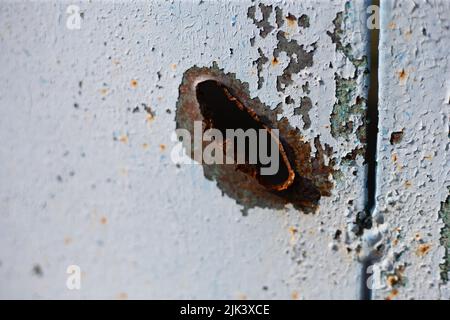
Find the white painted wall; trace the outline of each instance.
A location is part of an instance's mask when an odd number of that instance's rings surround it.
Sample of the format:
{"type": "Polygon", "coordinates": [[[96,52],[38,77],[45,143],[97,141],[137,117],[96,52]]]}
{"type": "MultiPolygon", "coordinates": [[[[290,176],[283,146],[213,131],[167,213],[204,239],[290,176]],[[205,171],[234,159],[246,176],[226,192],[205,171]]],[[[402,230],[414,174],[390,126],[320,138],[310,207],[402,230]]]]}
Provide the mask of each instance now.
{"type": "MultiPolygon", "coordinates": [[[[367,56],[366,1],[323,0],[262,2],[273,7],[268,22],[274,28],[265,38],[247,14],[251,1],[5,1],[0,1],[0,133],[2,138],[0,176],[0,298],[104,298],[259,299],[263,298],[294,299],[334,298],[357,299],[361,297],[361,259],[371,253],[378,241],[386,246],[379,265],[384,270],[406,263],[407,284],[398,289],[397,297],[449,297],[439,280],[439,264],[445,252],[438,244],[442,225],[437,214],[448,193],[448,94],[448,5],[444,0],[422,2],[411,8],[413,1],[384,1],[382,18],[379,165],[376,215],[385,219],[361,237],[355,234],[357,215],[365,211],[366,168],[362,154],[351,164],[344,160],[352,151],[365,147],[353,129],[348,135],[332,135],[333,110],[343,110],[341,116],[356,127],[365,124],[361,113],[349,113],[337,98],[338,77],[352,82],[348,105],[367,97],[367,75],[358,72],[352,60],[367,56]],[[249,85],[250,94],[274,109],[289,95],[297,102],[306,95],[300,88],[309,81],[313,106],[309,114],[312,126],[305,131],[303,117],[295,115],[293,105],[282,104],[283,113],[310,143],[319,135],[322,143],[331,146],[340,178],[329,177],[335,184],[331,197],[322,197],[318,213],[308,216],[288,206],[284,210],[252,209],[245,218],[235,200],[223,195],[215,183],[205,179],[201,166],[175,166],[170,157],[178,90],[184,72],[195,65],[209,67],[214,63],[249,85]],[[275,84],[290,60],[284,52],[276,65],[270,62],[279,30],[309,50],[314,50],[314,65],[293,76],[294,84],[281,94],[275,84]],[[83,270],[80,291],[66,289],[66,267],[75,264],[83,270]],[[79,6],[83,15],[79,30],[68,30],[66,8],[73,3],[79,6]],[[334,21],[341,13],[343,18],[342,46],[350,45],[350,51],[341,50],[330,35],[337,30],[334,21]],[[310,28],[302,28],[285,20],[289,13],[299,18],[303,13],[310,17],[310,28]],[[258,90],[258,47],[269,60],[261,69],[265,84],[258,90]],[[431,247],[427,255],[416,257],[416,232],[431,247]],[[396,146],[389,145],[391,131],[405,129],[404,140],[396,146]],[[283,10],[284,25],[277,26],[276,6],[283,10]],[[389,261],[398,248],[407,248],[399,260],[389,261]],[[397,227],[403,228],[397,247],[392,245],[397,227]],[[156,115],[151,119],[141,105],[149,106],[156,115]],[[399,82],[398,71],[407,71],[406,81],[399,82]],[[422,36],[421,25],[426,27],[428,36],[422,36]],[[343,231],[340,239],[334,239],[337,230],[343,231]],[[392,154],[397,153],[397,163],[392,163],[392,154]]],[[[385,286],[375,292],[375,298],[385,298],[393,289],[385,286]]],[[[261,11],[256,9],[256,19],[262,19],[261,11]]]]}

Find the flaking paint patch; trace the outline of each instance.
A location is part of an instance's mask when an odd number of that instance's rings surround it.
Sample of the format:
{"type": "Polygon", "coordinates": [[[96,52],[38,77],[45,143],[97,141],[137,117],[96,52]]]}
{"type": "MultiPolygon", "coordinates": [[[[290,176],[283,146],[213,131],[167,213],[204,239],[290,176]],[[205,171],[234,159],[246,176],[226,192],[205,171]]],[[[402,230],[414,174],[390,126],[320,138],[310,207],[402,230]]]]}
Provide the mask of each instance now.
{"type": "Polygon", "coordinates": [[[335,73],[336,91],[336,97],[337,101],[333,108],[331,119],[331,132],[334,138],[342,137],[349,140],[351,133],[356,133],[360,141],[364,144],[366,135],[366,110],[367,102],[365,97],[362,97],[357,94],[359,84],[363,78],[368,72],[367,56],[363,56],[359,58],[355,57],[353,52],[352,45],[343,43],[344,35],[344,22],[348,15],[347,9],[345,12],[339,12],[333,22],[334,28],[333,32],[326,32],[336,46],[336,51],[341,52],[355,68],[354,77],[347,78],[335,73]],[[353,118],[357,118],[361,124],[356,128],[354,123],[353,118]]]}
{"type": "Polygon", "coordinates": [[[300,107],[294,109],[294,115],[298,115],[303,117],[302,118],[304,123],[303,129],[308,130],[311,126],[311,120],[309,116],[309,112],[312,108],[313,107],[311,99],[308,97],[303,97],[301,100],[300,107]]]}
{"type": "MultiPolygon", "coordinates": [[[[313,66],[314,53],[317,48],[317,43],[309,44],[312,49],[307,50],[303,44],[299,44],[296,39],[291,39],[289,33],[280,29],[287,23],[289,31],[298,27],[303,28],[309,28],[310,24],[309,15],[303,14],[298,18],[289,11],[286,15],[280,7],[275,7],[275,19],[276,27],[269,24],[268,19],[273,12],[272,6],[267,6],[261,3],[259,7],[264,18],[258,22],[255,17],[256,6],[249,7],[248,16],[257,27],[261,29],[261,37],[264,38],[271,32],[276,33],[277,44],[272,53],[271,65],[276,66],[279,64],[281,55],[285,54],[289,60],[281,75],[277,76],[277,80],[276,87],[278,92],[285,93],[287,88],[294,84],[293,77],[309,67],[313,66]]],[[[295,108],[294,115],[301,115],[304,123],[304,127],[305,131],[311,127],[311,121],[309,113],[313,106],[310,97],[304,97],[300,106],[295,108]]],[[[253,64],[257,66],[258,82],[258,89],[262,88],[264,82],[264,78],[261,74],[264,66],[269,60],[265,57],[260,47],[258,50],[260,57],[253,64]]],[[[309,82],[303,86],[304,93],[309,94],[309,82]]],[[[254,42],[254,37],[250,40],[254,42]]],[[[278,107],[282,108],[282,104],[278,107]]]]}
{"type": "Polygon", "coordinates": [[[256,65],[257,69],[258,83],[258,89],[261,89],[263,86],[264,82],[264,78],[262,75],[263,67],[269,60],[264,54],[260,47],[259,49],[258,47],[259,58],[253,62],[253,65],[256,65]]]}
{"type": "Polygon", "coordinates": [[[254,6],[249,7],[248,10],[247,16],[251,19],[252,19],[254,23],[260,30],[260,36],[263,38],[267,37],[267,36],[270,32],[274,30],[274,27],[268,21],[272,13],[273,7],[270,5],[265,5],[261,2],[258,7],[261,12],[262,16],[262,20],[257,20],[256,16],[256,12],[257,8],[256,5],[254,6]]]}
{"type": "Polygon", "coordinates": [[[282,75],[278,76],[277,81],[277,90],[280,92],[284,92],[287,86],[291,86],[293,82],[292,78],[293,74],[297,74],[304,69],[313,65],[313,58],[316,45],[312,44],[314,49],[311,51],[307,51],[303,45],[300,45],[295,39],[288,40],[284,31],[279,31],[277,34],[277,38],[278,42],[277,47],[273,50],[273,55],[275,58],[279,58],[280,54],[284,52],[289,58],[289,62],[287,66],[283,71],[282,75]]]}

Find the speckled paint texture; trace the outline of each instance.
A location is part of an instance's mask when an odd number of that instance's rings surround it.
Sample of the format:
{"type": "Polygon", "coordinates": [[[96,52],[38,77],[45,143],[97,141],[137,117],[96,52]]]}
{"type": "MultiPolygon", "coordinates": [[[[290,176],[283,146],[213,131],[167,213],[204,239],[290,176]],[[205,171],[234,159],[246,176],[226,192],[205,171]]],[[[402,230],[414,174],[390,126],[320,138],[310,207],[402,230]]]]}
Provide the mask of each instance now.
{"type": "Polygon", "coordinates": [[[445,246],[443,237],[448,231],[448,217],[443,216],[450,183],[449,125],[450,65],[449,49],[450,45],[450,1],[399,1],[390,0],[382,2],[381,19],[380,62],[380,102],[377,203],[374,219],[375,223],[370,235],[378,238],[373,248],[379,249],[378,265],[382,274],[381,288],[374,291],[374,299],[450,299],[449,287],[442,276],[441,266],[448,258],[448,250],[445,246]]]}
{"type": "Polygon", "coordinates": [[[376,207],[370,214],[367,209],[367,167],[366,163],[369,45],[369,31],[366,27],[368,0],[245,1],[23,1],[4,0],[0,2],[0,132],[2,138],[0,176],[0,298],[84,298],[131,299],[135,298],[206,299],[360,299],[365,278],[363,264],[372,263],[381,271],[381,283],[373,287],[373,299],[450,298],[448,279],[449,243],[449,202],[450,4],[447,0],[382,0],[379,81],[379,123],[376,207]],[[221,189],[216,181],[207,179],[201,165],[178,165],[171,160],[171,151],[180,144],[173,138],[184,75],[195,68],[214,69],[234,78],[251,101],[258,101],[288,127],[298,130],[301,143],[311,146],[305,157],[312,160],[324,147],[320,165],[332,169],[322,174],[319,184],[330,186],[329,193],[319,199],[313,214],[286,202],[279,206],[248,205],[221,189]],[[68,265],[81,267],[81,290],[69,290],[66,286],[68,265]],[[68,5],[80,7],[80,29],[67,29],[68,5]]]}

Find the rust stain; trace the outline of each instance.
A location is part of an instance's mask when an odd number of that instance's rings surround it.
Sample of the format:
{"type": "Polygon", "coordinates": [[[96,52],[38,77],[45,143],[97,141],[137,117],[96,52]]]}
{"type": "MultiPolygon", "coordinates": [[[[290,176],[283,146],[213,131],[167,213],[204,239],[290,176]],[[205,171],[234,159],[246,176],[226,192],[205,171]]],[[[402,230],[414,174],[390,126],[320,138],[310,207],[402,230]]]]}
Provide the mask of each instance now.
{"type": "Polygon", "coordinates": [[[125,144],[127,144],[129,141],[128,135],[121,135],[118,139],[119,141],[125,144]]]}
{"type": "Polygon", "coordinates": [[[396,29],[397,26],[395,22],[393,21],[389,23],[388,27],[391,31],[392,30],[396,29]]]}
{"type": "Polygon", "coordinates": [[[290,238],[290,243],[291,245],[296,243],[298,234],[298,229],[294,227],[290,226],[288,232],[289,230],[290,238]]]}
{"type": "Polygon", "coordinates": [[[299,293],[297,291],[293,291],[291,294],[291,299],[294,300],[299,300],[299,293]]]}
{"type": "MultiPolygon", "coordinates": [[[[314,213],[318,208],[321,196],[329,197],[334,186],[333,177],[335,161],[332,148],[327,145],[323,146],[317,136],[312,144],[304,139],[299,129],[291,127],[287,118],[278,119],[279,109],[272,109],[265,105],[257,98],[251,98],[248,92],[249,85],[237,79],[234,74],[225,74],[215,63],[212,68],[205,68],[193,67],[186,71],[180,86],[175,118],[178,129],[186,129],[194,136],[194,121],[201,121],[204,125],[204,129],[213,128],[217,121],[206,112],[207,108],[200,103],[198,95],[199,84],[213,82],[219,93],[228,97],[229,103],[244,114],[250,115],[254,123],[270,132],[274,129],[279,129],[279,139],[278,143],[282,159],[281,163],[285,164],[288,173],[282,183],[277,184],[263,183],[260,178],[255,174],[255,170],[248,165],[239,168],[235,165],[202,165],[205,177],[216,182],[219,188],[227,195],[244,207],[243,211],[245,215],[247,210],[256,207],[282,209],[290,202],[297,209],[305,213],[314,213]]],[[[190,155],[194,160],[195,146],[191,140],[191,145],[185,146],[192,151],[190,155]]],[[[201,147],[204,148],[208,145],[204,143],[201,147]]]]}
{"type": "Polygon", "coordinates": [[[137,88],[138,84],[138,81],[134,79],[132,81],[131,79],[130,85],[133,89],[137,88]]]}
{"type": "Polygon", "coordinates": [[[398,72],[399,82],[400,80],[400,85],[405,85],[409,77],[409,75],[406,70],[402,69],[402,70],[398,72]]]}
{"type": "Polygon", "coordinates": [[[161,152],[162,152],[166,150],[166,145],[164,144],[160,144],[159,147],[161,152]]]}
{"type": "Polygon", "coordinates": [[[426,256],[429,253],[431,249],[431,245],[427,244],[421,244],[416,251],[417,256],[422,257],[426,256]]]}
{"type": "Polygon", "coordinates": [[[392,288],[393,287],[397,285],[398,283],[399,285],[400,280],[398,276],[396,275],[389,275],[387,278],[387,282],[388,286],[392,288]]]}
{"type": "Polygon", "coordinates": [[[102,225],[106,225],[108,222],[106,217],[104,215],[102,218],[101,216],[100,222],[102,225]]]}
{"type": "Polygon", "coordinates": [[[275,57],[274,56],[271,62],[272,66],[275,66],[279,64],[279,60],[275,57]]]}
{"type": "Polygon", "coordinates": [[[393,289],[390,293],[388,297],[386,297],[386,300],[390,300],[388,301],[395,299],[395,297],[397,297],[399,293],[398,289],[393,289]]]}
{"type": "Polygon", "coordinates": [[[290,14],[286,17],[287,25],[291,28],[292,28],[296,27],[297,23],[297,19],[294,15],[290,14]]]}
{"type": "Polygon", "coordinates": [[[127,300],[128,298],[128,294],[124,292],[120,292],[117,296],[117,298],[116,296],[117,300],[127,300]]]}
{"type": "Polygon", "coordinates": [[[67,245],[71,244],[73,240],[72,239],[71,237],[67,236],[64,238],[64,244],[67,245]]]}
{"type": "Polygon", "coordinates": [[[240,293],[237,295],[237,299],[240,300],[245,300],[249,299],[246,297],[248,296],[242,293],[240,293]]]}

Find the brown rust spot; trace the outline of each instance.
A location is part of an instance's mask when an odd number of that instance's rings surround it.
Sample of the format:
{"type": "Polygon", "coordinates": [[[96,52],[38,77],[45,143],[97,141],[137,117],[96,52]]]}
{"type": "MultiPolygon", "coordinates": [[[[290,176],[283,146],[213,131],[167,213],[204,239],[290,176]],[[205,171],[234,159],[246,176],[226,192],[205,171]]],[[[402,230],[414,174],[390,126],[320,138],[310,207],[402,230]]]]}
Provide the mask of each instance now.
{"type": "MultiPolygon", "coordinates": [[[[243,212],[255,207],[278,209],[284,208],[287,204],[291,204],[297,209],[306,213],[315,212],[322,196],[330,196],[334,184],[331,178],[334,171],[335,160],[332,159],[333,151],[328,145],[322,146],[319,137],[314,138],[314,146],[304,140],[299,130],[290,126],[288,119],[283,118],[278,121],[279,108],[272,110],[257,98],[250,98],[248,91],[248,84],[237,80],[234,74],[226,74],[214,64],[212,68],[205,68],[193,67],[185,72],[179,91],[176,115],[176,129],[185,129],[194,137],[194,121],[201,121],[203,125],[203,131],[213,128],[218,130],[243,128],[244,132],[248,128],[259,129],[263,128],[269,132],[275,129],[279,130],[279,139],[277,143],[280,153],[280,169],[275,178],[265,180],[257,174],[258,169],[247,164],[243,166],[232,164],[210,165],[202,164],[205,177],[210,180],[215,181],[223,193],[236,200],[236,202],[244,207],[243,212]],[[225,112],[220,108],[225,108],[229,111],[225,112]]],[[[183,141],[185,147],[191,151],[189,156],[194,159],[195,155],[195,145],[193,141],[183,141]]],[[[204,149],[208,144],[204,142],[200,147],[204,149]]]]}
{"type": "Polygon", "coordinates": [[[388,296],[387,298],[386,296],[386,300],[390,300],[388,301],[395,299],[398,295],[399,291],[397,289],[393,289],[388,296]]]}
{"type": "Polygon", "coordinates": [[[421,244],[416,251],[416,253],[419,257],[423,257],[428,254],[431,249],[431,245],[427,244],[421,244]]]}
{"type": "Polygon", "coordinates": [[[286,17],[286,20],[289,27],[295,27],[297,24],[297,19],[294,15],[290,14],[286,17]]]}
{"type": "Polygon", "coordinates": [[[400,280],[398,276],[396,275],[389,275],[387,278],[387,282],[388,286],[392,288],[392,287],[396,286],[399,282],[400,280]]]}
{"type": "Polygon", "coordinates": [[[398,71],[399,82],[400,80],[400,85],[405,85],[407,81],[409,76],[407,72],[403,68],[399,73],[398,71]]]}
{"type": "Polygon", "coordinates": [[[118,138],[119,141],[125,144],[127,144],[129,141],[128,135],[126,134],[122,135],[118,138]]]}

